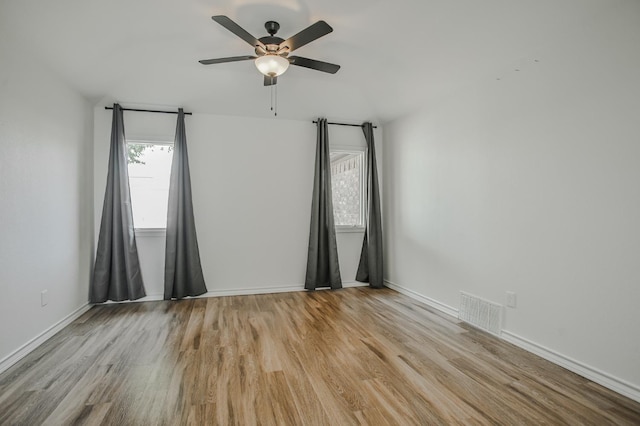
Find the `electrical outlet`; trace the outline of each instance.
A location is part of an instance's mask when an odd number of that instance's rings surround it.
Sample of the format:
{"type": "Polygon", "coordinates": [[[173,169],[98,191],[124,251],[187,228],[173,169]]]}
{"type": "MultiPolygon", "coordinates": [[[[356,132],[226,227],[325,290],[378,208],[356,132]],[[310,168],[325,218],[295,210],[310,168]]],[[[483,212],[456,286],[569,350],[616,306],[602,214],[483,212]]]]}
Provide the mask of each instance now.
{"type": "Polygon", "coordinates": [[[47,305],[48,303],[48,290],[43,290],[41,293],[41,306],[43,307],[47,305]]]}
{"type": "Polygon", "coordinates": [[[507,291],[506,294],[506,303],[508,307],[512,308],[516,308],[517,302],[517,296],[515,292],[507,291]]]}

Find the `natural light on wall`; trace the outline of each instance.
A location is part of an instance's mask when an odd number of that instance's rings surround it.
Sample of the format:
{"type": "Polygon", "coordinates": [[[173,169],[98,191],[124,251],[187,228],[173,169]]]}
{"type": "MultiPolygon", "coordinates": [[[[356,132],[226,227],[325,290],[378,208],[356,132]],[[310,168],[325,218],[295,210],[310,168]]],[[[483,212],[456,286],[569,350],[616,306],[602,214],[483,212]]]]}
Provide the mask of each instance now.
{"type": "Polygon", "coordinates": [[[135,229],[166,229],[169,182],[173,151],[173,143],[128,142],[128,170],[134,223],[135,229]]]}

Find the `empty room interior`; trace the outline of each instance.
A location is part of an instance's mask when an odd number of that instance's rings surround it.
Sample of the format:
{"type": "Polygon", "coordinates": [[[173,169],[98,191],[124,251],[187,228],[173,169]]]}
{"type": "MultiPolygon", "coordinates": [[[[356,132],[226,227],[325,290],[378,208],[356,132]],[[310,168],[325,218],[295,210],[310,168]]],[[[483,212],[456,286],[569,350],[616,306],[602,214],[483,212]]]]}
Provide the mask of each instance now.
{"type": "Polygon", "coordinates": [[[640,424],[640,2],[636,0],[397,0],[58,1],[0,0],[0,425],[289,424],[293,425],[640,424]]]}

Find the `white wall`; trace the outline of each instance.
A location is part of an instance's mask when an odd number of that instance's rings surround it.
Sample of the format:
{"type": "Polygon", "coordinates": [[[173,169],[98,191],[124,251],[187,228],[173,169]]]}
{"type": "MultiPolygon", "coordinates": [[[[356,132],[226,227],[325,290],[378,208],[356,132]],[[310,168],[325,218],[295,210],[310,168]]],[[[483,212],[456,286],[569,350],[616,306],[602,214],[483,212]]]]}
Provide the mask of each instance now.
{"type": "MultiPolygon", "coordinates": [[[[214,292],[266,291],[272,289],[294,288],[302,289],[304,284],[309,228],[316,139],[316,126],[310,122],[221,116],[195,113],[186,117],[186,124],[196,225],[203,270],[208,290],[214,292]]],[[[95,231],[97,236],[104,193],[111,121],[111,113],[100,106],[95,108],[95,231]]],[[[145,287],[149,296],[159,296],[163,294],[164,236],[138,236],[137,240],[145,287]]],[[[124,112],[125,131],[128,138],[174,140],[176,115],[124,112]]],[[[340,233],[337,237],[342,278],[344,283],[355,281],[363,233],[340,233]]],[[[332,126],[330,132],[330,144],[366,146],[362,129],[332,126]]]]}
{"type": "Polygon", "coordinates": [[[18,41],[3,33],[0,28],[0,240],[0,362],[11,354],[87,303],[88,285],[92,247],[92,169],[91,155],[92,143],[92,109],[84,99],[46,69],[37,57],[28,53],[18,41]],[[41,307],[41,290],[48,290],[49,304],[41,307]]]}
{"type": "Polygon", "coordinates": [[[567,38],[539,56],[528,56],[517,72],[508,68],[450,99],[445,105],[430,106],[385,126],[385,209],[387,278],[394,283],[457,309],[461,290],[504,304],[506,290],[518,293],[517,309],[507,309],[505,330],[627,383],[640,391],[640,150],[640,24],[640,2],[618,2],[608,15],[599,16],[591,27],[567,28],[567,38]]]}

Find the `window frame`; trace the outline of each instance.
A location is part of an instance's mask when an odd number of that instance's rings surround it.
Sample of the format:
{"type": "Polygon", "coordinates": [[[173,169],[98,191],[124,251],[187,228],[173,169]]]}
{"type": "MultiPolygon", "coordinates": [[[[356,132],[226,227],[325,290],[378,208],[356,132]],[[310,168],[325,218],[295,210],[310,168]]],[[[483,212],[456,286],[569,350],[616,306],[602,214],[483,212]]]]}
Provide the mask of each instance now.
{"type": "MultiPolygon", "coordinates": [[[[337,233],[364,233],[366,229],[366,186],[367,166],[366,162],[367,150],[367,146],[337,145],[329,145],[329,154],[336,152],[341,153],[356,153],[361,155],[362,162],[361,160],[362,166],[360,170],[360,217],[362,221],[362,225],[333,225],[337,233]]],[[[335,209],[334,211],[334,218],[335,216],[335,209]]]]}
{"type": "MultiPolygon", "coordinates": [[[[168,147],[174,147],[175,141],[170,137],[155,138],[143,137],[125,137],[125,142],[128,153],[129,144],[141,144],[168,147]]],[[[134,232],[136,237],[166,237],[166,225],[163,227],[137,227],[134,220],[134,232]]],[[[128,175],[127,173],[128,179],[130,179],[128,175]]]]}

